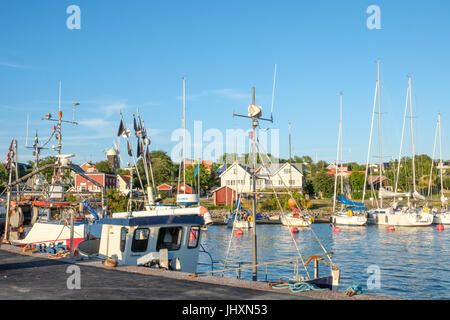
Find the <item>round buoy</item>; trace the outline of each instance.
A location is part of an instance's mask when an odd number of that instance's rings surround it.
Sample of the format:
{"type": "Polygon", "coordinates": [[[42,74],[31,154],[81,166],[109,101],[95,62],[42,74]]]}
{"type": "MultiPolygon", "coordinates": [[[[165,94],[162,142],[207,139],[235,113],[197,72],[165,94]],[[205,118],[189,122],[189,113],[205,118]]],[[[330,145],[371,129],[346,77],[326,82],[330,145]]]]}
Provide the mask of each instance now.
{"type": "Polygon", "coordinates": [[[296,203],[295,199],[294,198],[290,198],[288,201],[288,205],[291,207],[295,207],[296,203]]]}
{"type": "Polygon", "coordinates": [[[333,232],[340,232],[340,228],[338,227],[334,227],[333,230],[333,232]]]}
{"type": "Polygon", "coordinates": [[[291,229],[291,233],[298,233],[299,232],[298,228],[294,227],[291,229]]]}
{"type": "Polygon", "coordinates": [[[438,231],[443,231],[444,229],[444,225],[442,224],[438,224],[436,228],[438,231]]]}
{"type": "Polygon", "coordinates": [[[387,228],[388,231],[395,231],[395,227],[393,225],[389,225],[387,228]]]}
{"type": "Polygon", "coordinates": [[[243,234],[242,228],[241,230],[240,228],[236,230],[235,233],[236,236],[242,236],[243,234]]]}

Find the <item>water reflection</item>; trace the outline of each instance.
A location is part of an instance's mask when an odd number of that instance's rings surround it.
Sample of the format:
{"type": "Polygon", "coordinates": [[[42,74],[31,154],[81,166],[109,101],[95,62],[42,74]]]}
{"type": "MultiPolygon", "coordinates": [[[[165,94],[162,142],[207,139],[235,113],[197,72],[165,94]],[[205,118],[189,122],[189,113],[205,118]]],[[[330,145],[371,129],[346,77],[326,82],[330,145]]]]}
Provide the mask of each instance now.
{"type": "MultiPolygon", "coordinates": [[[[313,228],[325,248],[333,253],[333,262],[342,270],[340,292],[353,284],[360,283],[366,293],[413,299],[450,299],[450,271],[447,266],[450,259],[449,245],[450,241],[449,231],[438,232],[434,226],[397,228],[392,232],[381,226],[351,227],[340,227],[341,231],[336,233],[328,224],[314,224],[313,228]],[[379,266],[381,288],[369,290],[366,284],[372,273],[368,273],[368,266],[379,266]]],[[[290,229],[279,225],[259,225],[257,229],[258,263],[298,257],[298,250],[303,256],[324,252],[311,231],[299,228],[299,232],[292,234],[290,229]]],[[[228,260],[231,264],[238,261],[250,262],[252,255],[252,242],[251,231],[246,229],[240,237],[231,234],[231,229],[221,226],[211,226],[203,234],[202,245],[216,261],[225,260],[230,245],[228,260]]],[[[281,278],[286,280],[292,278],[294,265],[288,267],[272,266],[266,268],[258,268],[258,280],[276,281],[281,278]]],[[[200,263],[210,263],[210,258],[205,254],[200,254],[200,263]]],[[[251,268],[240,273],[243,278],[251,279],[251,268]]],[[[325,266],[320,264],[321,275],[329,274],[325,266]]],[[[198,271],[210,270],[208,266],[199,265],[198,271]]],[[[232,271],[225,274],[225,276],[236,277],[236,273],[232,271]]],[[[307,270],[313,275],[311,263],[307,270]]],[[[223,267],[216,264],[215,269],[223,267]]]]}

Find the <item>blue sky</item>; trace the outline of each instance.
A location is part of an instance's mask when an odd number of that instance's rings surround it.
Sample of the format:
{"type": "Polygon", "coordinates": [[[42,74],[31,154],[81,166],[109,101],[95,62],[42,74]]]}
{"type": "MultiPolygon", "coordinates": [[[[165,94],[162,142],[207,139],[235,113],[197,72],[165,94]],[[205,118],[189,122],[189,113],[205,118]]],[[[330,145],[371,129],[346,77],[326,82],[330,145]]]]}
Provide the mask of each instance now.
{"type": "MultiPolygon", "coordinates": [[[[191,131],[195,120],[202,121],[203,130],[218,129],[225,135],[225,129],[247,128],[250,124],[245,119],[231,117],[233,110],[244,114],[251,99],[251,87],[256,86],[256,100],[267,117],[270,110],[274,64],[277,64],[277,87],[275,97],[274,124],[262,123],[262,127],[280,129],[280,155],[288,158],[288,123],[291,122],[294,154],[315,157],[331,162],[335,160],[339,113],[339,92],[343,91],[343,126],[344,160],[364,163],[366,159],[376,75],[376,60],[381,60],[382,110],[382,140],[384,160],[398,156],[408,75],[412,75],[415,137],[416,153],[432,153],[436,119],[440,111],[442,119],[444,158],[450,158],[449,113],[450,81],[448,72],[450,65],[450,3],[446,1],[216,1],[61,1],[37,1],[3,0],[0,4],[0,94],[0,145],[3,149],[0,160],[4,161],[12,137],[19,139],[19,159],[26,161],[32,159],[30,150],[24,149],[27,115],[30,119],[28,141],[32,140],[35,130],[39,130],[40,141],[44,141],[51,131],[51,124],[40,119],[48,112],[57,115],[59,81],[62,80],[62,108],[65,118],[72,119],[72,101],[80,102],[76,115],[77,127],[65,126],[63,130],[64,153],[75,153],[77,162],[103,160],[104,149],[112,147],[120,119],[118,108],[122,109],[128,125],[138,107],[150,131],[153,149],[166,150],[170,154],[177,142],[171,140],[172,132],[181,126],[182,108],[182,77],[187,77],[187,128],[191,131]],[[70,30],[66,27],[67,7],[74,4],[81,8],[81,30],[70,30]],[[365,11],[372,4],[381,8],[381,30],[369,30],[365,24],[370,15],[365,11]]],[[[409,134],[407,130],[404,152],[409,155],[409,134]]],[[[375,133],[372,155],[376,153],[378,140],[375,133]]],[[[55,154],[50,150],[44,150],[42,156],[55,154]]]]}

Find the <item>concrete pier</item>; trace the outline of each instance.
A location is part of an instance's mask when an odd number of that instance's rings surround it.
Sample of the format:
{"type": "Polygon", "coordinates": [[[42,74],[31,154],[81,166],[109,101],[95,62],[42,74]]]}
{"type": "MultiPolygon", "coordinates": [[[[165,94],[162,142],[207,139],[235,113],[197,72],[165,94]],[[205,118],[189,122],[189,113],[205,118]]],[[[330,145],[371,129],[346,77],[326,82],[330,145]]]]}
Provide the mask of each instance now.
{"type": "Polygon", "coordinates": [[[3,245],[0,249],[0,300],[45,300],[49,299],[68,300],[76,299],[89,300],[112,300],[116,299],[133,300],[141,300],[145,299],[154,300],[325,300],[385,299],[384,298],[364,295],[348,297],[342,292],[326,291],[312,291],[301,293],[292,293],[288,290],[278,290],[270,288],[267,283],[232,279],[212,276],[194,278],[185,273],[140,267],[120,266],[113,268],[106,268],[101,261],[83,261],[75,259],[49,259],[47,253],[38,253],[28,254],[24,253],[18,248],[7,245],[3,245]],[[80,287],[70,289],[71,277],[75,274],[69,267],[74,265],[79,267],[80,287]]]}

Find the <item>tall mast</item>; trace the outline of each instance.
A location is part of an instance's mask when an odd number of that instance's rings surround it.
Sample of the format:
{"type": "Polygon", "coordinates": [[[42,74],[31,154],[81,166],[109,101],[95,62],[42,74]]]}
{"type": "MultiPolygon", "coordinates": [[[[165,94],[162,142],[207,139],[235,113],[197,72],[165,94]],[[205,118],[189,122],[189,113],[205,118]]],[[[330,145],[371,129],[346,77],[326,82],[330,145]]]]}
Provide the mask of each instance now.
{"type": "Polygon", "coordinates": [[[290,176],[289,185],[292,186],[292,163],[291,146],[291,125],[289,122],[289,166],[289,172],[290,176]]]}
{"type": "Polygon", "coordinates": [[[183,78],[183,118],[182,122],[183,132],[183,177],[184,190],[183,192],[185,195],[186,191],[186,175],[185,171],[186,167],[185,162],[186,142],[186,128],[185,124],[186,112],[186,80],[187,79],[183,78]]]}
{"type": "Polygon", "coordinates": [[[380,192],[382,188],[382,151],[381,130],[381,103],[380,98],[381,94],[380,79],[380,61],[377,61],[377,81],[378,91],[377,89],[378,95],[378,129],[379,151],[379,190],[380,206],[382,209],[383,205],[383,199],[380,195],[380,192]]]}
{"type": "Polygon", "coordinates": [[[439,166],[440,174],[441,192],[441,202],[442,202],[444,198],[443,187],[443,174],[442,169],[443,171],[442,154],[442,144],[441,133],[440,114],[438,114],[438,118],[439,136],[440,154],[440,161],[439,166]]]}
{"type": "Polygon", "coordinates": [[[411,76],[409,76],[408,79],[409,96],[410,106],[410,119],[411,139],[411,146],[412,160],[412,164],[413,184],[413,193],[417,192],[416,191],[415,171],[415,152],[414,148],[413,129],[413,120],[412,103],[412,99],[411,80],[411,76]]]}
{"type": "Polygon", "coordinates": [[[243,117],[246,118],[250,118],[252,122],[252,156],[253,160],[252,166],[250,170],[250,174],[252,182],[252,197],[253,203],[252,222],[252,280],[255,281],[257,280],[257,247],[256,224],[256,177],[256,128],[259,124],[259,120],[274,122],[273,121],[272,115],[270,119],[261,118],[261,107],[255,104],[255,88],[252,88],[252,104],[248,108],[248,115],[240,115],[233,112],[233,116],[243,117]]]}
{"type": "MultiPolygon", "coordinates": [[[[343,174],[343,145],[342,141],[343,137],[342,115],[342,98],[343,94],[344,93],[340,92],[340,133],[341,131],[340,138],[340,143],[341,163],[341,168],[340,172],[341,184],[341,194],[344,195],[344,191],[343,174]]],[[[343,209],[343,204],[341,200],[341,212],[343,209]]]]}
{"type": "MultiPolygon", "coordinates": [[[[338,173],[339,161],[340,150],[341,138],[341,113],[342,115],[341,108],[341,103],[340,106],[340,119],[338,133],[337,152],[336,158],[335,169],[335,181],[334,188],[333,207],[333,212],[335,212],[336,206],[337,186],[338,173]]],[[[340,100],[341,102],[342,93],[341,91],[340,96],[340,100]]]]}

